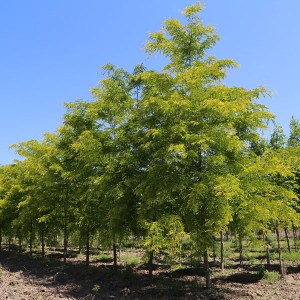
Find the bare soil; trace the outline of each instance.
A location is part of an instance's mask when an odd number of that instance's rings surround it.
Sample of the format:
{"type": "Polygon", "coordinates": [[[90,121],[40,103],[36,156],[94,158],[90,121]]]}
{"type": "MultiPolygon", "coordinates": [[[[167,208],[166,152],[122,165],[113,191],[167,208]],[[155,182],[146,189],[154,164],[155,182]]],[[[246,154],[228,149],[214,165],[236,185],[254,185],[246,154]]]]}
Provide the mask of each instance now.
{"type": "MultiPolygon", "coordinates": [[[[292,266],[287,268],[287,274],[284,278],[273,283],[266,282],[259,273],[256,266],[247,265],[231,267],[222,272],[212,265],[212,275],[213,289],[204,289],[204,279],[201,269],[190,268],[175,270],[161,266],[154,271],[153,280],[148,279],[146,267],[134,268],[122,266],[114,269],[111,263],[92,261],[90,268],[86,270],[83,259],[73,258],[65,265],[58,259],[49,258],[43,259],[37,256],[31,257],[25,254],[3,251],[0,254],[0,299],[19,300],[27,300],[32,299],[36,300],[73,299],[91,300],[104,299],[140,299],[144,300],[151,299],[208,299],[212,300],[261,299],[276,299],[281,300],[288,299],[295,300],[300,299],[300,266],[292,266]]],[[[279,266],[274,266],[275,270],[279,266]]]]}

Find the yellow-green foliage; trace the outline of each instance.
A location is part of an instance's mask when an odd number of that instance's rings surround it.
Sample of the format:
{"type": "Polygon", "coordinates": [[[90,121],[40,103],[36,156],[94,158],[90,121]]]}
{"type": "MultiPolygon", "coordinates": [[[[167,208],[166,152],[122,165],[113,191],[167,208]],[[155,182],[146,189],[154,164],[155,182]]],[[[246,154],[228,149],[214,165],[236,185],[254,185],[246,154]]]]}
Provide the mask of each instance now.
{"type": "Polygon", "coordinates": [[[174,255],[180,253],[182,244],[189,236],[184,230],[183,224],[181,220],[178,216],[174,215],[167,215],[155,222],[147,223],[147,235],[145,239],[144,246],[147,251],[154,251],[156,254],[163,250],[167,251],[170,255],[174,255]]]}

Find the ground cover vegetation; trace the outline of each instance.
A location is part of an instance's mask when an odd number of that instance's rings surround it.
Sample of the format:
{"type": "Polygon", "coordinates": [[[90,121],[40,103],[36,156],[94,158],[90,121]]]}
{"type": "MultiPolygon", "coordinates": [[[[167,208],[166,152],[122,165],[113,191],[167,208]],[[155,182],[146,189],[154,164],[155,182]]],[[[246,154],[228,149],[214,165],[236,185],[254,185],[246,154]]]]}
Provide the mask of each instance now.
{"type": "Polygon", "coordinates": [[[270,267],[272,261],[280,266],[278,270],[283,277],[288,265],[283,261],[299,261],[298,249],[300,220],[299,216],[300,152],[300,123],[293,117],[290,123],[290,134],[287,138],[278,124],[268,140],[263,135],[269,124],[275,124],[275,117],[258,99],[269,95],[264,87],[250,89],[226,86],[223,81],[228,69],[238,67],[234,60],[219,59],[209,54],[219,38],[212,27],[204,25],[199,17],[202,7],[199,2],[183,10],[184,22],[174,19],[165,20],[161,31],[150,34],[145,50],[151,55],[158,53],[164,56],[167,62],[162,71],[149,70],[143,65],[137,65],[132,73],[109,64],[103,67],[106,76],[92,92],[94,100],[67,103],[63,123],[54,134],[46,133],[41,141],[33,140],[22,142],[12,146],[23,159],[0,167],[0,248],[17,249],[33,255],[38,250],[43,258],[54,249],[61,249],[63,262],[67,263],[72,253],[84,253],[86,268],[93,262],[105,260],[116,267],[120,263],[128,266],[145,265],[152,279],[158,264],[181,268],[191,266],[203,268],[206,287],[211,287],[211,276],[213,265],[224,271],[235,258],[241,266],[245,261],[256,264],[263,277],[276,279],[260,261],[259,256],[270,267]],[[112,254],[104,253],[103,249],[112,249],[112,254]],[[123,249],[135,249],[127,252],[123,249]]]}

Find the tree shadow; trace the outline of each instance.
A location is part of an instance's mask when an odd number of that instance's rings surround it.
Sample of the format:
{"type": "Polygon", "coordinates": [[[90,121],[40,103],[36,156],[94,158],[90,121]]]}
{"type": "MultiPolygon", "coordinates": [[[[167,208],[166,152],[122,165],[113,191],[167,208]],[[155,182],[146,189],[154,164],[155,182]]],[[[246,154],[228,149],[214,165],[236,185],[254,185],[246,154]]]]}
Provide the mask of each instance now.
{"type": "MultiPolygon", "coordinates": [[[[2,251],[0,254],[0,260],[2,267],[10,272],[17,272],[22,271],[24,276],[28,278],[34,284],[50,290],[59,290],[62,295],[67,298],[84,299],[167,299],[220,299],[227,299],[224,295],[231,295],[234,300],[238,292],[226,287],[218,287],[216,283],[212,289],[205,289],[204,268],[198,268],[185,267],[181,269],[175,270],[156,267],[152,280],[149,279],[146,266],[137,268],[132,267],[118,266],[116,269],[112,264],[97,262],[97,260],[90,265],[89,269],[86,269],[84,261],[74,260],[65,264],[60,260],[54,259],[51,256],[44,258],[37,256],[30,257],[27,253],[18,253],[2,251]]],[[[250,283],[256,282],[260,280],[256,275],[244,273],[228,276],[227,280],[231,282],[250,283]]],[[[214,279],[213,282],[218,283],[214,279]]]]}
{"type": "Polygon", "coordinates": [[[237,273],[227,276],[224,280],[228,282],[238,283],[245,284],[251,284],[259,282],[263,277],[263,274],[254,273],[248,272],[240,272],[242,273],[237,273]]]}
{"type": "Polygon", "coordinates": [[[288,266],[286,269],[287,274],[293,274],[300,273],[300,265],[296,266],[288,266]]]}
{"type": "Polygon", "coordinates": [[[60,291],[65,297],[71,297],[77,299],[88,299],[89,297],[95,299],[124,299],[137,299],[141,298],[146,299],[181,299],[194,299],[195,293],[200,293],[204,286],[195,281],[191,282],[181,282],[181,280],[175,280],[171,277],[166,277],[163,272],[159,275],[154,275],[152,280],[149,279],[146,269],[137,269],[130,267],[119,266],[116,268],[111,264],[103,264],[98,262],[92,263],[87,270],[84,262],[76,260],[65,264],[57,259],[60,255],[51,255],[44,258],[35,255],[31,257],[28,253],[23,253],[2,251],[0,254],[0,260],[2,268],[10,272],[22,272],[24,276],[36,285],[41,285],[42,287],[60,291]]]}

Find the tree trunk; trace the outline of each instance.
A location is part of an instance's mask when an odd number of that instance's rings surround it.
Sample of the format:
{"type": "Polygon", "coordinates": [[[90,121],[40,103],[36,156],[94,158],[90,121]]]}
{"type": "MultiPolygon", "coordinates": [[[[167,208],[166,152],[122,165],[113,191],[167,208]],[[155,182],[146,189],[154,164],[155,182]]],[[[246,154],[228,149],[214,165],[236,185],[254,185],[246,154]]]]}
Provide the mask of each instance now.
{"type": "Polygon", "coordinates": [[[90,232],[89,225],[87,225],[86,243],[86,266],[87,270],[89,266],[90,250],[90,232]]]}
{"type": "Polygon", "coordinates": [[[82,251],[82,244],[81,239],[81,235],[80,233],[79,240],[79,246],[78,249],[80,255],[82,251]]]}
{"type": "Polygon", "coordinates": [[[235,247],[238,247],[238,241],[237,234],[238,233],[234,232],[234,241],[235,247]]]}
{"type": "Polygon", "coordinates": [[[153,277],[153,265],[154,251],[152,251],[154,250],[150,251],[149,256],[148,265],[149,277],[151,281],[153,277]]]}
{"type": "Polygon", "coordinates": [[[226,231],[226,241],[229,241],[229,231],[226,231]]]}
{"type": "Polygon", "coordinates": [[[294,225],[295,224],[292,224],[293,238],[294,244],[294,248],[296,252],[297,250],[297,234],[296,229],[294,225]]]}
{"type": "Polygon", "coordinates": [[[220,235],[221,251],[221,257],[220,266],[221,270],[224,270],[224,239],[223,232],[221,232],[220,235]]]}
{"type": "Polygon", "coordinates": [[[291,253],[290,241],[287,228],[285,226],[284,228],[285,236],[287,241],[287,245],[289,253],[291,253]]]}
{"type": "Polygon", "coordinates": [[[0,228],[0,251],[2,251],[2,228],[0,228]]]}
{"type": "Polygon", "coordinates": [[[284,267],[283,263],[281,250],[280,237],[279,231],[277,225],[275,229],[277,238],[278,249],[278,253],[279,263],[280,269],[280,273],[283,277],[285,274],[284,267]]]}
{"type": "Polygon", "coordinates": [[[212,250],[213,252],[213,263],[215,266],[216,260],[216,253],[215,244],[216,240],[215,242],[215,237],[213,237],[213,246],[212,244],[213,248],[212,250]]]}
{"type": "Polygon", "coordinates": [[[207,248],[204,252],[204,264],[205,274],[206,284],[206,288],[211,288],[211,275],[209,264],[209,260],[207,248]]]}
{"type": "Polygon", "coordinates": [[[113,259],[114,267],[117,267],[117,249],[115,241],[113,244],[113,259]]]}
{"type": "Polygon", "coordinates": [[[181,267],[182,264],[182,245],[180,242],[179,249],[179,263],[181,267]]]}
{"type": "Polygon", "coordinates": [[[239,261],[241,266],[243,263],[243,247],[242,238],[242,234],[239,234],[239,261]]]}
{"type": "Polygon", "coordinates": [[[21,234],[19,231],[18,236],[18,250],[21,254],[22,250],[22,241],[21,234]]]}
{"type": "Polygon", "coordinates": [[[10,253],[11,249],[11,236],[9,236],[8,241],[8,250],[10,253]]]}
{"type": "Polygon", "coordinates": [[[31,219],[30,228],[30,235],[29,240],[30,238],[29,243],[29,250],[30,256],[32,256],[33,240],[33,222],[31,219]]]}
{"type": "Polygon", "coordinates": [[[265,239],[266,243],[266,252],[267,266],[270,267],[270,246],[269,241],[266,235],[265,239]]]}
{"type": "Polygon", "coordinates": [[[44,224],[41,224],[42,228],[41,229],[41,235],[42,251],[42,258],[46,257],[45,256],[45,235],[44,224]]]}
{"type": "Polygon", "coordinates": [[[67,249],[68,245],[67,236],[67,211],[65,207],[64,209],[64,225],[63,242],[63,257],[65,265],[67,261],[67,249]]]}

